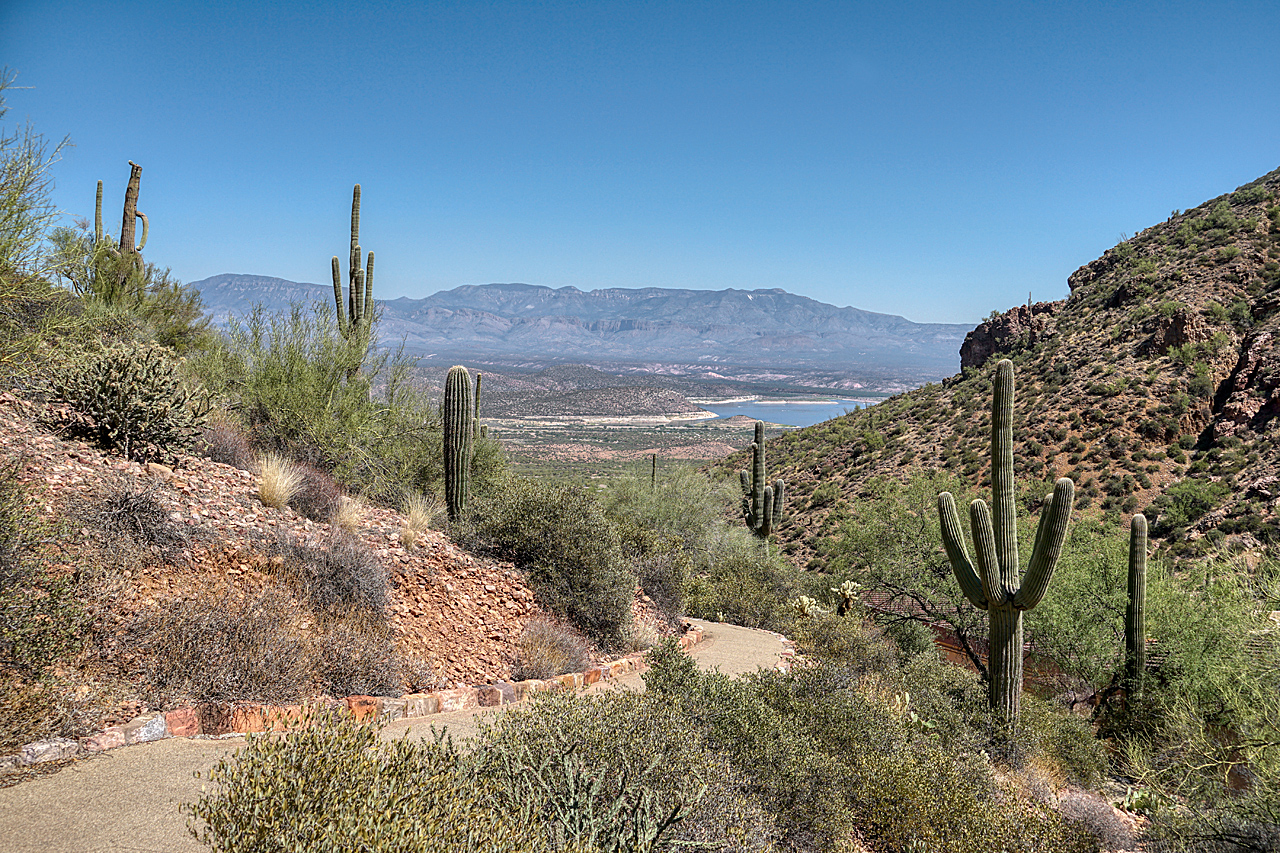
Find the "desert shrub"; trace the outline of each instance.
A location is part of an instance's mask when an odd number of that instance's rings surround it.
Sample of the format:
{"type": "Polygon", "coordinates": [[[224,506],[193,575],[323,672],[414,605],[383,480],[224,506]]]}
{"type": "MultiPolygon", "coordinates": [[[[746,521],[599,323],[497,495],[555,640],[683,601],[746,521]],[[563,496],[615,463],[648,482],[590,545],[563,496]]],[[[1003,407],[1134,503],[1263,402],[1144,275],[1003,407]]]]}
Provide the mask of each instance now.
{"type": "Polygon", "coordinates": [[[1133,849],[1136,840],[1131,829],[1117,814],[1111,804],[1095,794],[1079,790],[1069,790],[1058,796],[1058,811],[1067,819],[1081,825],[1083,829],[1096,839],[1104,850],[1115,851],[1133,849]]]}
{"type": "Polygon", "coordinates": [[[278,571],[314,609],[320,611],[335,607],[361,609],[379,613],[386,606],[388,594],[386,569],[379,563],[376,557],[359,538],[336,530],[326,537],[316,540],[302,540],[287,535],[274,544],[275,555],[284,558],[278,571]]]}
{"type": "Polygon", "coordinates": [[[88,735],[99,729],[110,702],[101,691],[90,685],[68,683],[47,676],[34,680],[27,680],[13,673],[0,672],[0,754],[8,754],[33,741],[55,738],[75,738],[88,735]]]}
{"type": "Polygon", "coordinates": [[[641,588],[670,626],[676,626],[684,613],[686,586],[693,564],[681,546],[681,541],[677,536],[666,535],[628,523],[619,523],[618,527],[623,551],[641,588]]]}
{"type": "Polygon", "coordinates": [[[206,399],[184,386],[176,365],[161,347],[110,344],[95,352],[89,352],[71,360],[53,379],[54,392],[76,412],[88,418],[87,429],[103,448],[121,451],[126,457],[142,460],[170,455],[193,441],[209,407],[206,399]]]}
{"type": "Polygon", "coordinates": [[[521,816],[523,822],[539,825],[556,847],[585,843],[598,850],[662,850],[686,847],[735,851],[768,850],[776,834],[765,811],[750,793],[751,782],[705,746],[680,710],[641,694],[619,691],[591,697],[543,693],[531,703],[511,711],[483,731],[475,746],[474,764],[477,777],[494,780],[494,803],[503,811],[521,816]]]}
{"type": "Polygon", "coordinates": [[[294,499],[303,484],[304,474],[301,466],[282,456],[275,454],[267,454],[260,459],[257,467],[259,475],[259,497],[263,504],[271,508],[281,509],[294,499]]]}
{"type": "Polygon", "coordinates": [[[691,468],[675,466],[662,469],[653,488],[647,478],[624,477],[611,481],[603,499],[608,516],[620,522],[630,522],[647,530],[678,537],[685,551],[692,557],[705,549],[725,517],[727,509],[736,506],[736,495],[724,484],[717,484],[691,468]]]}
{"type": "Polygon", "coordinates": [[[290,597],[270,586],[255,595],[240,599],[208,593],[183,601],[168,601],[158,612],[141,614],[129,628],[130,645],[136,650],[139,665],[151,688],[165,701],[187,698],[200,702],[232,701],[287,702],[299,700],[310,687],[311,657],[305,641],[291,626],[293,614],[290,597]]]}
{"type": "MultiPolygon", "coordinates": [[[[367,342],[345,339],[337,328],[331,305],[317,304],[308,308],[296,304],[287,314],[269,315],[258,308],[243,323],[234,321],[226,335],[192,361],[192,369],[212,391],[233,404],[258,445],[333,473],[338,481],[353,490],[394,504],[407,486],[424,492],[442,479],[440,422],[436,408],[410,386],[411,361],[401,353],[371,352],[367,342]]],[[[491,453],[483,459],[497,465],[491,453]]]]}
{"type": "Polygon", "coordinates": [[[545,619],[533,619],[526,622],[517,643],[517,658],[513,668],[513,680],[544,679],[567,673],[580,672],[586,669],[588,662],[589,645],[582,636],[567,626],[545,619]]]}
{"type": "Polygon", "coordinates": [[[1184,527],[1200,518],[1218,504],[1231,489],[1226,483],[1192,478],[1187,478],[1172,485],[1152,505],[1146,514],[1153,519],[1151,530],[1153,536],[1164,536],[1174,529],[1184,527]]]}
{"type": "Polygon", "coordinates": [[[19,478],[21,462],[0,462],[0,675],[12,674],[35,680],[41,677],[46,666],[72,653],[80,644],[79,630],[84,615],[70,579],[52,574],[35,558],[34,547],[42,527],[29,503],[25,486],[19,478]]]}
{"type": "Polygon", "coordinates": [[[99,530],[114,537],[127,537],[137,544],[151,547],[152,551],[169,560],[173,559],[187,542],[186,532],[173,519],[157,497],[153,489],[137,489],[117,483],[108,493],[93,501],[88,510],[86,520],[99,530]]]}
{"type": "Polygon", "coordinates": [[[567,485],[548,485],[517,478],[489,499],[478,503],[472,526],[459,535],[523,568],[541,604],[570,622],[592,639],[609,647],[620,645],[631,620],[631,606],[636,580],[629,570],[615,525],[606,517],[596,497],[583,488],[567,485]]]}
{"type": "Polygon", "coordinates": [[[328,614],[321,618],[317,627],[315,671],[325,690],[332,696],[362,695],[397,696],[403,693],[407,667],[397,651],[394,632],[383,614],[361,609],[328,614]]]}
{"type": "Polygon", "coordinates": [[[316,522],[329,523],[334,519],[343,503],[344,496],[341,489],[333,478],[326,472],[310,465],[300,464],[296,467],[301,477],[296,492],[288,502],[291,507],[306,517],[316,522]]]}
{"type": "Polygon", "coordinates": [[[467,774],[463,760],[447,741],[418,739],[381,740],[375,726],[361,725],[338,713],[312,712],[307,727],[279,736],[250,734],[245,746],[207,771],[210,790],[193,803],[184,806],[192,835],[218,853],[266,853],[285,850],[450,853],[457,851],[488,853],[551,851],[536,828],[492,806],[484,786],[467,774]]]}
{"type": "Polygon", "coordinates": [[[782,831],[779,849],[829,849],[855,834],[876,849],[911,849],[910,845],[947,851],[1024,850],[1093,850],[1085,834],[1042,805],[1023,796],[999,780],[983,751],[937,736],[934,721],[916,709],[916,696],[892,684],[873,691],[878,679],[835,664],[818,661],[787,674],[762,672],[736,682],[716,673],[698,673],[696,668],[671,666],[674,657],[654,656],[646,688],[681,710],[711,749],[717,751],[745,776],[782,831]]]}
{"type": "Polygon", "coordinates": [[[736,526],[719,529],[717,536],[710,542],[689,583],[687,597],[688,614],[696,617],[730,622],[749,627],[769,627],[785,612],[786,602],[796,597],[799,591],[794,569],[779,554],[769,552],[746,528],[736,526]]]}
{"type": "Polygon", "coordinates": [[[232,466],[244,471],[257,472],[259,456],[245,432],[232,422],[224,418],[209,420],[204,426],[196,443],[196,451],[213,461],[232,466]]]}

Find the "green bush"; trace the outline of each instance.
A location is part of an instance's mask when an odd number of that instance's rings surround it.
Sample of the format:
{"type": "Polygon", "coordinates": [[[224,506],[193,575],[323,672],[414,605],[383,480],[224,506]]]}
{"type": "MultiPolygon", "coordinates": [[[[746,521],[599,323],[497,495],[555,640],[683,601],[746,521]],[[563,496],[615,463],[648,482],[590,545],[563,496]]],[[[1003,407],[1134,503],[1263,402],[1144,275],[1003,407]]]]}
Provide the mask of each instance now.
{"type": "Polygon", "coordinates": [[[192,835],[218,853],[273,853],[300,850],[328,853],[359,850],[374,853],[508,853],[512,851],[550,851],[537,827],[495,808],[488,799],[485,783],[471,778],[460,755],[446,742],[418,739],[381,740],[374,726],[357,724],[343,714],[312,711],[306,728],[283,735],[250,735],[244,747],[209,770],[206,777],[212,789],[184,808],[192,835]]]}
{"type": "Polygon", "coordinates": [[[135,346],[117,343],[74,359],[53,378],[54,392],[75,411],[90,420],[86,427],[103,448],[120,450],[126,457],[142,460],[170,456],[193,441],[209,408],[207,399],[186,387],[179,374],[178,365],[158,346],[135,346]]]}
{"type": "MultiPolygon", "coordinates": [[[[361,339],[346,340],[338,330],[331,307],[317,304],[308,309],[296,304],[287,315],[268,315],[256,308],[243,323],[233,323],[227,335],[192,363],[192,369],[210,389],[238,412],[256,445],[329,471],[351,490],[391,504],[397,503],[406,488],[419,492],[430,491],[442,481],[441,438],[437,408],[410,386],[411,362],[400,353],[369,353],[361,339]]],[[[477,454],[479,463],[495,469],[503,464],[499,452],[477,454]]]]}
{"type": "Polygon", "coordinates": [[[689,583],[687,601],[688,613],[696,617],[728,622],[749,627],[770,627],[785,613],[786,602],[796,597],[799,592],[795,571],[782,556],[769,552],[759,540],[745,528],[721,528],[709,546],[689,583]]]}
{"type": "Polygon", "coordinates": [[[463,539],[517,564],[525,571],[540,602],[552,612],[568,620],[595,641],[611,648],[620,646],[631,622],[631,605],[637,582],[629,568],[616,527],[608,518],[594,495],[582,488],[568,485],[549,485],[513,477],[500,491],[478,502],[471,522],[457,530],[463,539]]]}

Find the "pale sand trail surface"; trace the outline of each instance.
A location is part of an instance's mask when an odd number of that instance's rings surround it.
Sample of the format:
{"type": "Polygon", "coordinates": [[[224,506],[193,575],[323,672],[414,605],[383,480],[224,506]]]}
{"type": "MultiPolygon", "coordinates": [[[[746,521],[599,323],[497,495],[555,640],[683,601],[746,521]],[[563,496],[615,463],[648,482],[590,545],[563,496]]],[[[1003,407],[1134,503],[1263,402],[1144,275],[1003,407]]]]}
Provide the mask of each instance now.
{"type": "MultiPolygon", "coordinates": [[[[0,853],[118,853],[180,853],[208,849],[190,837],[178,805],[198,798],[202,783],[193,776],[243,744],[243,738],[217,740],[173,738],[114,750],[74,764],[64,770],[0,790],[0,853]]],[[[700,667],[734,675],[777,666],[785,648],[777,634],[693,619],[705,630],[704,639],[690,650],[700,667]]],[[[477,718],[485,719],[503,711],[499,708],[455,712],[388,724],[383,737],[429,736],[431,727],[444,728],[457,743],[478,732],[477,718]]],[[[608,689],[643,690],[642,674],[629,674],[609,682],[595,685],[586,692],[608,689]]]]}

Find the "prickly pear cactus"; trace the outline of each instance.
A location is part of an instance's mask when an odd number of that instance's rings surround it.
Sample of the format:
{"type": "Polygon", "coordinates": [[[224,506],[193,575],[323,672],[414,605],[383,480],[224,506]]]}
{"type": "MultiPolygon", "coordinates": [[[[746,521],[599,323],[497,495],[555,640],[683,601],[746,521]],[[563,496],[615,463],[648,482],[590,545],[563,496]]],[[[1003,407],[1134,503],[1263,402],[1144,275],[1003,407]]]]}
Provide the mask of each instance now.
{"type": "Polygon", "coordinates": [[[1034,608],[1045,594],[1061,550],[1074,499],[1074,485],[1069,478],[1059,479],[1051,496],[1047,496],[1035,538],[1033,553],[1025,577],[1020,576],[1013,480],[1012,426],[1013,364],[1006,358],[997,365],[993,392],[991,476],[993,493],[994,519],[984,500],[974,500],[969,508],[977,565],[969,559],[953,496],[946,491],[937,496],[944,547],[963,594],[976,606],[989,612],[989,702],[998,719],[1010,728],[1016,725],[1023,679],[1023,646],[1022,611],[1034,608]]]}
{"type": "Polygon", "coordinates": [[[115,344],[82,358],[59,372],[52,381],[55,394],[75,411],[88,418],[88,426],[103,448],[119,450],[128,458],[142,460],[171,456],[173,451],[190,444],[210,408],[207,397],[185,388],[179,378],[177,367],[162,347],[139,347],[115,344]]]}
{"type": "Polygon", "coordinates": [[[752,467],[750,472],[743,470],[738,473],[743,494],[743,516],[748,527],[760,538],[767,539],[781,520],[785,499],[785,482],[779,478],[771,485],[766,483],[764,423],[758,420],[755,425],[755,439],[752,445],[752,467]]]}
{"type": "Polygon", "coordinates": [[[464,366],[454,366],[449,371],[446,380],[442,410],[445,498],[449,519],[456,520],[465,514],[468,499],[471,455],[473,439],[470,374],[464,366]]]}

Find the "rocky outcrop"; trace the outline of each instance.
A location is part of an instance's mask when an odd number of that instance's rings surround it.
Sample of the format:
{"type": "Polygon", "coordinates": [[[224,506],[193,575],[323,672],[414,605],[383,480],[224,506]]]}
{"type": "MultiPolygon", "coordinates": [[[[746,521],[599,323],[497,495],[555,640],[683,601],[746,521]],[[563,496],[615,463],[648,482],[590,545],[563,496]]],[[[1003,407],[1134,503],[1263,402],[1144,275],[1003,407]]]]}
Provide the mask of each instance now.
{"type": "Polygon", "coordinates": [[[1016,349],[1035,344],[1057,333],[1055,316],[1066,302],[1060,300],[1018,306],[983,322],[967,334],[960,350],[961,368],[978,368],[996,353],[1008,353],[1016,349]]]}
{"type": "Polygon", "coordinates": [[[1217,394],[1218,405],[1214,427],[1215,438],[1233,435],[1245,428],[1261,433],[1265,431],[1267,422],[1280,413],[1280,354],[1277,350],[1273,332],[1266,330],[1248,336],[1242,345],[1239,361],[1229,377],[1220,387],[1217,394]]]}

